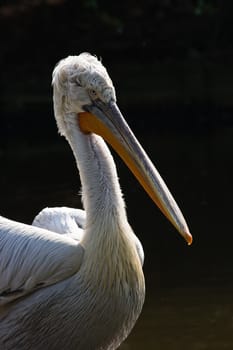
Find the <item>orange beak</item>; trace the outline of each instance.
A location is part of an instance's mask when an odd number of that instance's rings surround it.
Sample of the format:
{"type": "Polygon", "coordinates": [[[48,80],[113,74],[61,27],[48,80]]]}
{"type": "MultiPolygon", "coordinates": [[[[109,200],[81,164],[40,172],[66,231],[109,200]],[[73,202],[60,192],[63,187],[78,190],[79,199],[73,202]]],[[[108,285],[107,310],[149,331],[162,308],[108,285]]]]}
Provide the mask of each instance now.
{"type": "Polygon", "coordinates": [[[80,129],[85,133],[95,133],[101,136],[110,144],[123,160],[152,199],[162,212],[184,238],[190,246],[192,242],[192,236],[189,231],[188,227],[182,214],[179,208],[163,180],[130,129],[119,110],[116,104],[112,102],[107,106],[101,101],[99,100],[94,102],[94,104],[86,107],[87,112],[79,113],[79,121],[80,129]]]}

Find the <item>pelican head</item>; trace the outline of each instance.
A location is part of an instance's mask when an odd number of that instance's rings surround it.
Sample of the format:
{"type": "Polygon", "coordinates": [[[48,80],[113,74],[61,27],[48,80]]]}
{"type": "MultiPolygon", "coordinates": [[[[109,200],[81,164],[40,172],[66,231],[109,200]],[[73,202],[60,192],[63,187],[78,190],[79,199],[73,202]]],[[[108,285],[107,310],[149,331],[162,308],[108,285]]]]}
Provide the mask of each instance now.
{"type": "Polygon", "coordinates": [[[76,128],[84,134],[94,133],[103,137],[117,152],[158,207],[190,245],[193,240],[184,218],[180,210],[175,201],[161,177],[130,129],[116,104],[116,96],[114,87],[105,67],[96,57],[87,53],[83,53],[78,56],[70,56],[60,61],[53,72],[54,102],[55,117],[58,125],[59,132],[69,140],[71,129],[76,128]]]}
{"type": "Polygon", "coordinates": [[[53,75],[54,98],[55,116],[59,131],[62,135],[66,136],[68,124],[65,119],[65,115],[72,113],[78,114],[86,111],[85,106],[91,105],[98,97],[106,106],[112,101],[116,102],[116,98],[115,89],[106,69],[96,57],[88,53],[83,53],[78,56],[70,56],[65,59],[61,60],[54,70],[53,75]]]}

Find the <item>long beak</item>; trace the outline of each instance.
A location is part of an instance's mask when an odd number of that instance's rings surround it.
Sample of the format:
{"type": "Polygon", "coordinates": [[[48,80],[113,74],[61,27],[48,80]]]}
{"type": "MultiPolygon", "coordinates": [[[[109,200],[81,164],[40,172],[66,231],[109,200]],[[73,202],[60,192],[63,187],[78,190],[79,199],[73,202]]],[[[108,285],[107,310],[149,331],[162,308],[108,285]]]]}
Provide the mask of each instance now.
{"type": "Polygon", "coordinates": [[[93,132],[103,137],[115,150],[120,156],[155,203],[173,225],[190,245],[192,242],[192,236],[189,231],[188,227],[182,214],[179,208],[163,180],[145,152],[130,129],[117,106],[115,102],[111,102],[107,105],[98,99],[92,105],[84,106],[87,112],[79,113],[79,122],[81,130],[86,133],[93,132]]]}

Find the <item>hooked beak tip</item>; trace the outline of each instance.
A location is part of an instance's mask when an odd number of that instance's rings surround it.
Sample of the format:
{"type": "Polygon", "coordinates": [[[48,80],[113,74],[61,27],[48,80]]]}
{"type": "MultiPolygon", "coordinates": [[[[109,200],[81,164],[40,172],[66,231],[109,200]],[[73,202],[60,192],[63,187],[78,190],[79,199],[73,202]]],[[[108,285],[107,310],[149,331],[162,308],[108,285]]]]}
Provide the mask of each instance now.
{"type": "Polygon", "coordinates": [[[192,244],[193,240],[192,236],[189,232],[185,232],[184,237],[189,246],[192,244]]]}

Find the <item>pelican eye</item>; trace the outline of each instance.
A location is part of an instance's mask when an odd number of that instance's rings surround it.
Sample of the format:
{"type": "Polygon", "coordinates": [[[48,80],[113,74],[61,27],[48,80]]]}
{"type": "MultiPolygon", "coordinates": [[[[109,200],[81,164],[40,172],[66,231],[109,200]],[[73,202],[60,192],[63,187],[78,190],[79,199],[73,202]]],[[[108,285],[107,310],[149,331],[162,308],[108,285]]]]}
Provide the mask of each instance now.
{"type": "Polygon", "coordinates": [[[93,98],[94,100],[98,98],[98,94],[97,94],[96,90],[92,89],[89,90],[89,94],[92,100],[93,98]]]}

